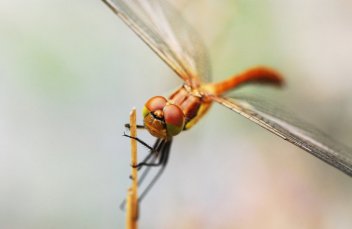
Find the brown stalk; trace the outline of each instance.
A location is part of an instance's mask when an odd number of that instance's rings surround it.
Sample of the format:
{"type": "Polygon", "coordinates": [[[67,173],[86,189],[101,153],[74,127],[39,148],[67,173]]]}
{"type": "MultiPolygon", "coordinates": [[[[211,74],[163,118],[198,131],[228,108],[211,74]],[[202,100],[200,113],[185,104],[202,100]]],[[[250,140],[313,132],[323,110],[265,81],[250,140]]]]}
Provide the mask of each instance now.
{"type": "Polygon", "coordinates": [[[131,175],[132,183],[130,188],[128,189],[127,196],[126,201],[127,199],[126,206],[126,228],[129,229],[137,229],[138,227],[137,223],[138,219],[138,185],[137,166],[136,168],[137,162],[137,141],[133,138],[137,137],[136,118],[136,110],[137,109],[133,108],[130,114],[130,133],[132,138],[131,139],[131,169],[132,167],[131,175]]]}

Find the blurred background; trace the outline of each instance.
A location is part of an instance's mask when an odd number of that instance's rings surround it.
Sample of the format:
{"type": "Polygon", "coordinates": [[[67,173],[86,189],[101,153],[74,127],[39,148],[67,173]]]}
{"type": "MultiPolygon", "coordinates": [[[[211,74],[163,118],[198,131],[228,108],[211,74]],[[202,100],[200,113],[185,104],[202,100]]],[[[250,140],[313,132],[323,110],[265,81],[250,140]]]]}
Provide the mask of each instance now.
{"type": "MultiPolygon", "coordinates": [[[[124,198],[129,185],[130,161],[129,140],[121,136],[131,108],[136,106],[139,114],[145,101],[153,95],[166,95],[182,83],[169,68],[100,1],[42,1],[38,0],[20,1],[2,0],[0,4],[0,228],[124,228],[124,212],[117,207],[124,198]]],[[[305,152],[273,135],[240,116],[215,104],[206,117],[195,127],[175,138],[168,166],[164,174],[141,205],[140,228],[352,228],[352,179],[305,152]]],[[[345,144],[352,146],[352,64],[352,2],[347,0],[324,1],[236,0],[217,1],[213,0],[174,1],[204,40],[210,54],[214,81],[221,80],[234,73],[258,64],[268,65],[279,70],[287,78],[284,90],[251,86],[239,90],[284,105],[300,117],[318,127],[345,144]]],[[[142,134],[144,140],[152,144],[153,139],[146,134],[142,134]]],[[[138,152],[141,159],[147,152],[142,146],[138,152]]]]}

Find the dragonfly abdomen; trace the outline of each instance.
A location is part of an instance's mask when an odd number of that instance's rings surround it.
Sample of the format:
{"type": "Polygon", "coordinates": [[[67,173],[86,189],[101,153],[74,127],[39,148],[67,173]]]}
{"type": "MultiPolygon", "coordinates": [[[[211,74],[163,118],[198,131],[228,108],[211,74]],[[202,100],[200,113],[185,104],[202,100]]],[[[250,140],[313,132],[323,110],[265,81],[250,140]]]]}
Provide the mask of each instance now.
{"type": "Polygon", "coordinates": [[[202,88],[207,91],[214,95],[221,95],[228,91],[236,88],[243,85],[247,84],[258,83],[267,84],[275,86],[282,86],[284,82],[283,78],[279,73],[272,69],[265,67],[255,67],[241,73],[234,75],[223,81],[219,82],[206,84],[202,88]]]}

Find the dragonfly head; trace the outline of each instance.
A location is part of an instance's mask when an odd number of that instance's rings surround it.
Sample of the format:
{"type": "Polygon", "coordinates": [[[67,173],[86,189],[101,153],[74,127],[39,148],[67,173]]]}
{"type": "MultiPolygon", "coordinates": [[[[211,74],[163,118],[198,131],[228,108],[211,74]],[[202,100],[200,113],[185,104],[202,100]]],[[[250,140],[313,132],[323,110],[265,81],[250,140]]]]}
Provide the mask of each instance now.
{"type": "Polygon", "coordinates": [[[180,107],[167,101],[167,99],[161,96],[156,96],[149,99],[144,106],[143,111],[144,124],[147,130],[155,137],[160,138],[167,139],[180,133],[184,129],[185,121],[185,116],[183,112],[180,107]]]}

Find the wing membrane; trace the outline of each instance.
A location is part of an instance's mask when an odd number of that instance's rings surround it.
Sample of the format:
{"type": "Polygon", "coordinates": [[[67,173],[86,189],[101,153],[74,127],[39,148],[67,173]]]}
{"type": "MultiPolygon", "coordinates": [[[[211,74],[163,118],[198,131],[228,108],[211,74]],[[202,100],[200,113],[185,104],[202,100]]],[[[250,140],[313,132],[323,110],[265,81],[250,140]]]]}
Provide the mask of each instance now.
{"type": "Polygon", "coordinates": [[[209,81],[210,73],[209,62],[204,45],[194,30],[181,16],[173,7],[164,0],[101,0],[118,16],[166,63],[191,87],[197,87],[200,83],[200,78],[205,81],[209,81]]]}
{"type": "Polygon", "coordinates": [[[296,120],[295,122],[290,122],[274,116],[273,114],[269,114],[263,111],[262,107],[251,104],[243,100],[218,97],[212,97],[213,100],[238,113],[287,141],[299,147],[315,156],[338,169],[350,176],[352,176],[352,150],[342,144],[332,140],[328,136],[317,129],[296,120]]]}

